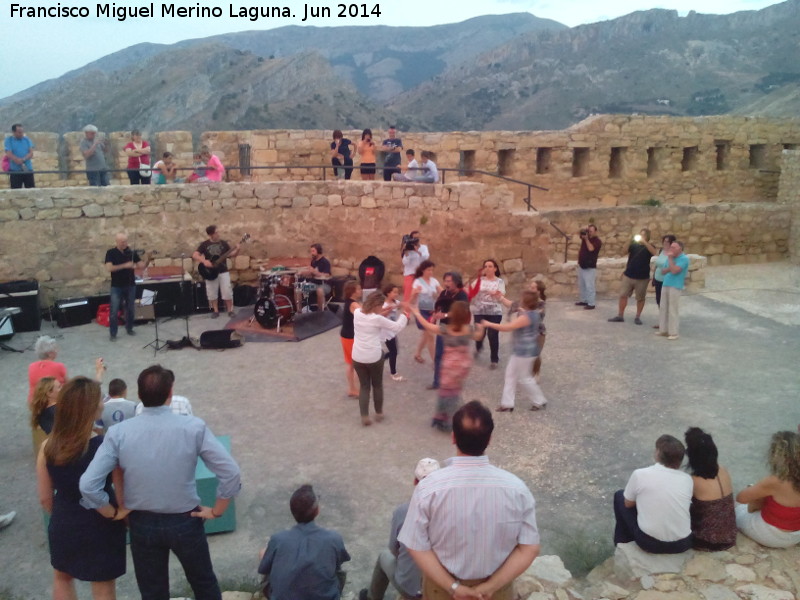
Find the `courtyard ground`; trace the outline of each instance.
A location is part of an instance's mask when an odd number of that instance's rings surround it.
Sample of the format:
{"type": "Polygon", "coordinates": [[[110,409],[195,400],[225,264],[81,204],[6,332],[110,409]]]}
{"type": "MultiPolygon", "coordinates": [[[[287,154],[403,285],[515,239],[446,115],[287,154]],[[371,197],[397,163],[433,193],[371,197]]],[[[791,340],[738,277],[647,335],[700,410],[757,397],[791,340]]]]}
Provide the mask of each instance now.
{"type": "MultiPolygon", "coordinates": [[[[708,268],[706,291],[681,299],[681,338],[674,342],[653,335],[657,312],[654,300],[649,298],[641,326],[634,325],[631,305],[624,323],[607,323],[616,312],[616,298],[600,299],[596,311],[583,311],[568,298],[548,301],[548,335],[541,384],[549,403],[547,410],[533,413],[520,403],[514,413],[495,413],[496,429],[488,453],[493,462],[525,479],[535,495],[544,553],[598,552],[610,551],[613,522],[611,498],[633,469],[652,463],[653,441],[664,432],[680,437],[688,426],[700,426],[713,434],[737,490],[763,476],[768,438],[776,430],[793,429],[800,423],[800,268],[786,263],[708,268]]],[[[44,322],[41,333],[60,334],[61,359],[72,375],[93,373],[93,358],[103,355],[108,365],[108,378],[123,377],[134,395],[138,371],[156,361],[176,371],[175,392],[190,397],[196,413],[218,434],[232,435],[232,453],[243,469],[243,488],[236,505],[238,530],[209,538],[217,575],[225,582],[255,582],[258,551],[270,533],[293,525],[287,499],[297,486],[310,481],[321,497],[320,525],[341,531],[351,556],[346,593],[367,586],[378,551],[386,544],[391,510],[412,493],[413,467],[425,455],[442,460],[454,454],[449,437],[429,427],[435,393],[424,390],[432,375],[430,363],[418,365],[411,359],[419,332],[410,326],[400,335],[400,371],[408,380],[398,384],[386,378],[386,422],[362,429],[356,401],[346,397],[340,343],[336,329],[300,343],[248,343],[242,348],[222,352],[187,349],[158,353],[141,347],[153,338],[153,325],[138,327],[136,337],[121,336],[116,344],[108,343],[108,330],[94,324],[59,330],[44,322]]],[[[0,434],[0,512],[17,510],[17,520],[0,534],[0,597],[41,598],[50,596],[51,578],[44,527],[37,499],[26,402],[28,364],[37,359],[31,349],[23,354],[0,353],[0,376],[2,383],[0,434]]],[[[487,351],[474,364],[464,397],[496,406],[502,388],[503,370],[489,371],[487,351]]],[[[118,598],[138,597],[130,557],[128,573],[118,581],[118,598]]],[[[193,336],[220,325],[203,314],[189,319],[193,336]]],[[[160,325],[161,337],[180,340],[184,332],[183,320],[160,325]]],[[[31,348],[38,334],[24,333],[14,336],[11,346],[31,348]]],[[[171,561],[175,594],[186,591],[179,565],[171,561]]],[[[501,336],[501,368],[509,352],[509,339],[501,336]]],[[[89,597],[87,586],[80,586],[81,597],[89,597]]]]}

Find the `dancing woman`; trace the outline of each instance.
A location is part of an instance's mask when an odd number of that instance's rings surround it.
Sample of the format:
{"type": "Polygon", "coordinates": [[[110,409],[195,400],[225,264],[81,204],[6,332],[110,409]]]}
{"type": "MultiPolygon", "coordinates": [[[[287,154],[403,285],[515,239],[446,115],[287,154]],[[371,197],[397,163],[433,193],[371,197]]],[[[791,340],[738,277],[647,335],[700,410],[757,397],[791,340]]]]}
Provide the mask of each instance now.
{"type": "MultiPolygon", "coordinates": [[[[436,299],[443,289],[440,283],[433,276],[435,264],[429,260],[424,260],[417,268],[413,285],[410,303],[417,306],[424,319],[429,320],[434,311],[436,299]]],[[[427,348],[432,362],[435,358],[434,335],[425,329],[418,320],[417,326],[422,332],[414,357],[418,363],[424,363],[421,353],[423,349],[427,348]]]]}
{"type": "MultiPolygon", "coordinates": [[[[506,290],[505,282],[500,276],[500,270],[497,262],[493,259],[487,259],[478,273],[475,281],[469,288],[468,294],[471,301],[476,324],[485,321],[496,323],[501,323],[503,307],[499,297],[505,294],[506,290]]],[[[490,353],[490,369],[496,369],[499,362],[499,334],[496,329],[484,330],[489,339],[490,353]]],[[[476,356],[483,350],[483,337],[475,342],[476,356]]]]}
{"type": "MultiPolygon", "coordinates": [[[[395,322],[398,318],[400,303],[398,300],[400,289],[395,285],[390,283],[385,285],[382,289],[385,299],[383,306],[383,315],[395,322]]],[[[385,342],[387,349],[387,357],[389,361],[390,369],[390,373],[393,380],[397,382],[403,381],[403,377],[397,373],[397,365],[396,367],[398,353],[397,334],[393,332],[389,332],[390,337],[385,342]]]]}
{"type": "Polygon", "coordinates": [[[343,293],[345,300],[340,337],[345,361],[346,377],[348,384],[348,396],[354,398],[358,397],[359,392],[356,382],[356,377],[352,360],[352,353],[354,341],[354,311],[362,306],[358,301],[361,297],[362,293],[362,289],[358,281],[354,280],[350,280],[345,283],[343,293]]]}

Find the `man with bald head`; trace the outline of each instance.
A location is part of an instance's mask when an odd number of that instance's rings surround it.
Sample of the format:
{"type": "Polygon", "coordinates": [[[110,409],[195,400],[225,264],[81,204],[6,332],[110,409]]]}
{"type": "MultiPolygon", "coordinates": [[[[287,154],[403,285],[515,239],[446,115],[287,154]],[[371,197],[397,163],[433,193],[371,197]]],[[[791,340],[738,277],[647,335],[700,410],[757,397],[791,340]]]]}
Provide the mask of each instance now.
{"type": "Polygon", "coordinates": [[[105,268],[111,275],[110,302],[110,341],[116,341],[118,326],[118,313],[123,302],[125,306],[125,324],[127,335],[136,335],[133,329],[134,321],[134,309],[136,294],[134,267],[143,267],[144,263],[139,255],[128,246],[127,234],[121,232],[116,235],[116,245],[105,253],[105,268]]]}

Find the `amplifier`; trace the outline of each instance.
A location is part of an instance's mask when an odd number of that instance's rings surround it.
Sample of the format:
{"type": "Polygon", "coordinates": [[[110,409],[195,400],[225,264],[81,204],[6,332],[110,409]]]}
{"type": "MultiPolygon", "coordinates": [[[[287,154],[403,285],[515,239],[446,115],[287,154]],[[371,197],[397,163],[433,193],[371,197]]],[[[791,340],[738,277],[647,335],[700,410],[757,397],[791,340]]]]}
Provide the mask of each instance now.
{"type": "Polygon", "coordinates": [[[56,318],[58,326],[63,328],[88,324],[92,322],[92,316],[88,298],[83,297],[81,298],[69,298],[56,301],[55,308],[56,318]]]}
{"type": "Polygon", "coordinates": [[[19,307],[23,311],[12,316],[14,329],[18,332],[39,331],[41,326],[41,307],[38,280],[21,280],[0,283],[0,307],[19,307]]]}

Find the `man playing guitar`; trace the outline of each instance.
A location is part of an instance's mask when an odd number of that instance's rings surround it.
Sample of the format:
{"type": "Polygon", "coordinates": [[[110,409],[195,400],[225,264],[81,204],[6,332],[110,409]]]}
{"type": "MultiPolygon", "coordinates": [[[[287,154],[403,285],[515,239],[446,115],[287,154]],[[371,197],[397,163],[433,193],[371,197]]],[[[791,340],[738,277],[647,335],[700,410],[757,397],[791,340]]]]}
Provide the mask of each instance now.
{"type": "Polygon", "coordinates": [[[208,300],[213,310],[211,318],[219,318],[218,296],[221,295],[229,316],[233,317],[233,294],[226,260],[218,260],[223,257],[228,258],[234,257],[239,253],[240,243],[232,248],[226,241],[222,240],[216,225],[209,225],[206,229],[208,239],[200,244],[192,256],[195,261],[208,269],[204,276],[208,300]]]}
{"type": "Polygon", "coordinates": [[[106,252],[104,263],[106,269],[111,275],[110,302],[110,340],[115,342],[118,330],[118,313],[122,304],[125,303],[125,325],[128,335],[136,335],[133,329],[134,323],[134,309],[136,294],[134,267],[142,268],[145,264],[140,255],[128,246],[128,239],[126,233],[117,233],[115,246],[106,252]]]}
{"type": "MultiPolygon", "coordinates": [[[[327,281],[331,275],[331,266],[330,262],[323,254],[323,249],[320,243],[315,243],[310,246],[310,254],[311,258],[310,267],[301,271],[298,275],[310,277],[316,284],[317,305],[319,312],[325,308],[325,297],[330,293],[331,289],[330,285],[327,281]]],[[[302,309],[302,294],[296,290],[296,303],[299,313],[302,309]]]]}

